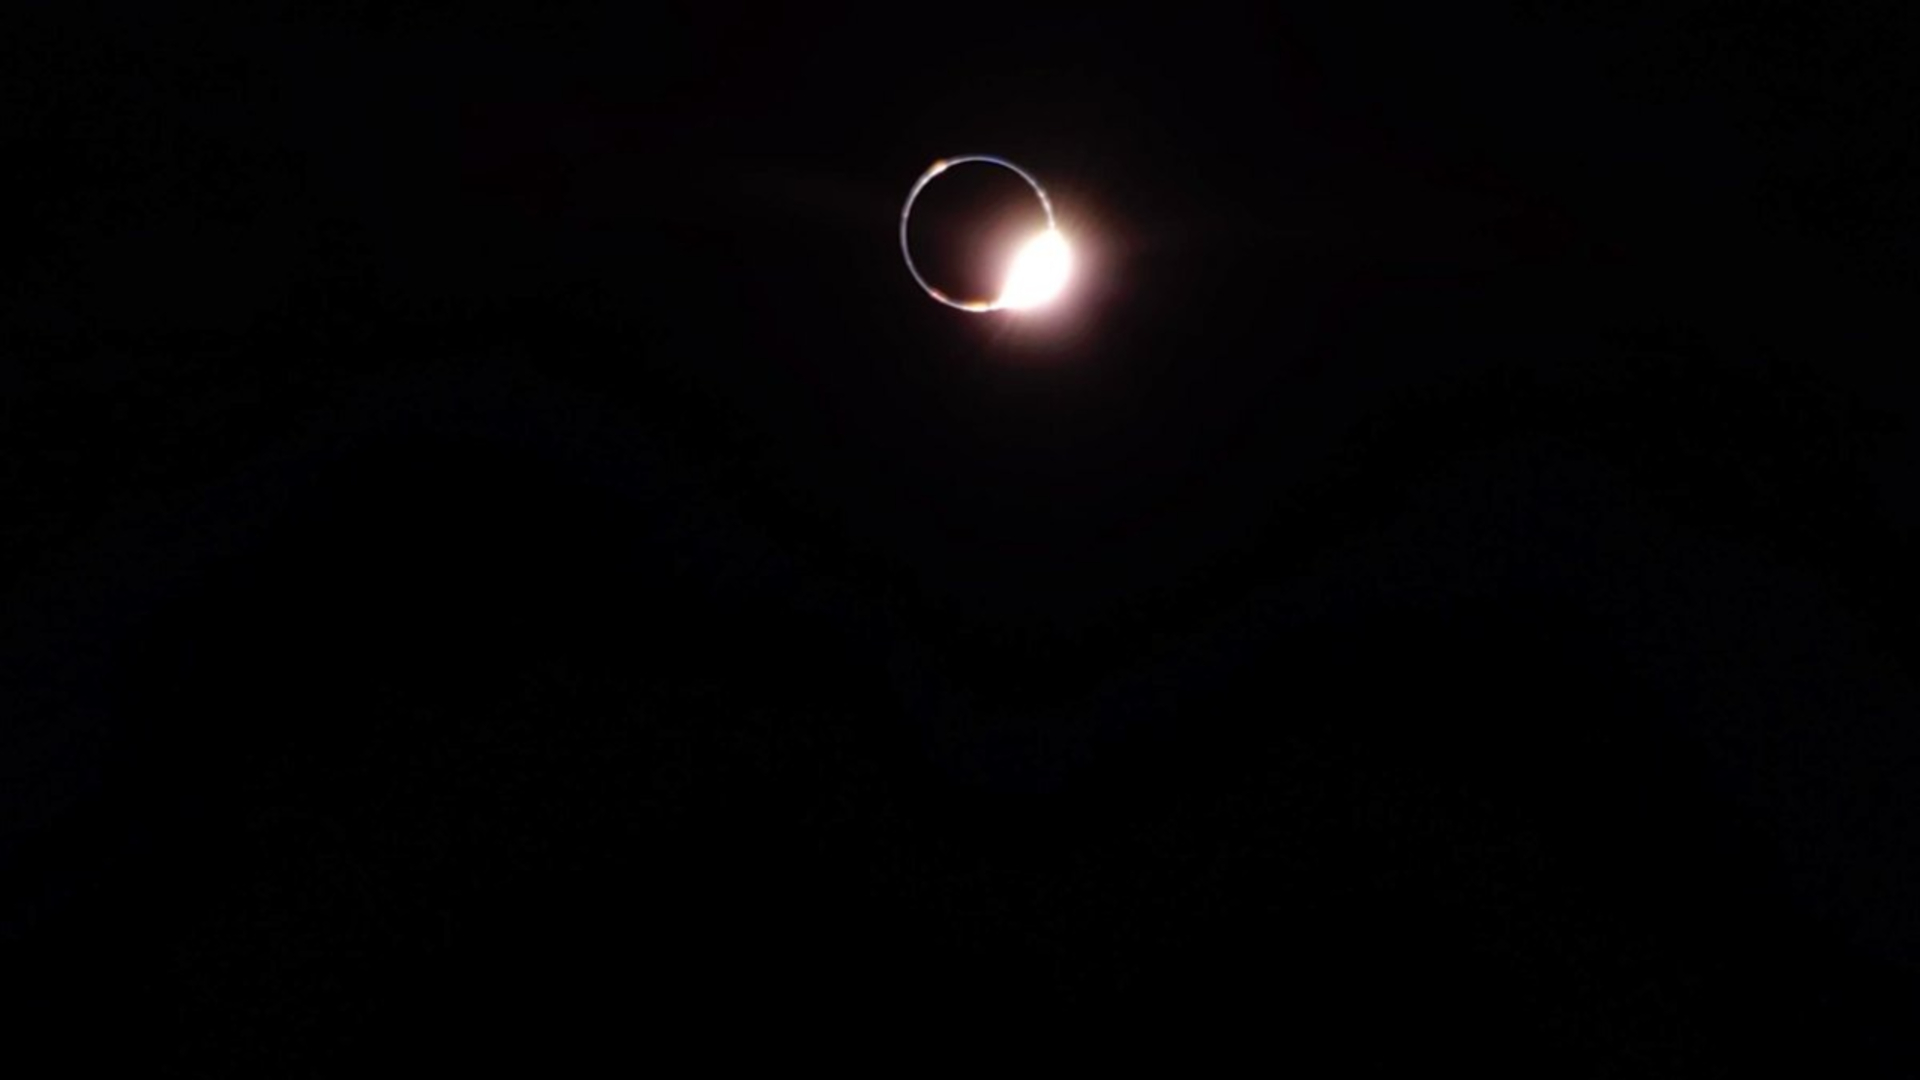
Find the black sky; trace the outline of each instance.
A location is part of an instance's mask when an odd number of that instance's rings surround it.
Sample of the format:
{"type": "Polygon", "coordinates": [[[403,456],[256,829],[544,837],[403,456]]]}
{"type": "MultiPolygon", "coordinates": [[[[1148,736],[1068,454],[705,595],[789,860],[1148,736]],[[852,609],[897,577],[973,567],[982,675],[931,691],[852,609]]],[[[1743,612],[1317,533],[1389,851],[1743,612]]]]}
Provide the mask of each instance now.
{"type": "Polygon", "coordinates": [[[905,1074],[976,1052],[1003,1066],[1035,1034],[1082,1066],[1220,1055],[1314,1075],[1450,1067],[1495,1075],[1911,1075],[1920,987],[1920,709],[1912,304],[1919,181],[1911,20],[1896,4],[1297,4],[1055,14],[1023,6],[752,12],[726,5],[28,5],[2,35],[11,256],[0,327],[0,924],[25,1076],[101,1057],[163,1075],[359,1075],[520,1062],[553,1075],[681,1060],[860,1061],[905,1074]],[[1004,154],[1045,181],[1082,264],[1068,301],[1034,319],[964,316],[919,295],[896,250],[899,200],[933,159],[1004,154]]]}

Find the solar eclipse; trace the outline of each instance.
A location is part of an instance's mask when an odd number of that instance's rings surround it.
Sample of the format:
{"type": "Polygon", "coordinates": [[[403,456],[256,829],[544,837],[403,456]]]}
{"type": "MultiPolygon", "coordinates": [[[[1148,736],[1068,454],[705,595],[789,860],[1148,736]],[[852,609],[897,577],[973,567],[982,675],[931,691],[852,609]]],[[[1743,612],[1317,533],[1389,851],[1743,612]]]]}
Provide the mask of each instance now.
{"type": "Polygon", "coordinates": [[[936,160],[914,183],[901,210],[899,227],[901,254],[916,283],[931,298],[947,306],[970,313],[1027,310],[1047,305],[1061,294],[1072,271],[1072,250],[1057,228],[1052,203],[1042,185],[1027,171],[1006,159],[990,155],[966,155],[936,160]],[[914,258],[909,237],[909,226],[917,199],[930,182],[957,166],[970,163],[996,166],[1016,174],[1033,191],[1045,216],[1045,227],[1025,241],[1010,258],[997,295],[992,299],[956,297],[929,281],[914,258]]]}

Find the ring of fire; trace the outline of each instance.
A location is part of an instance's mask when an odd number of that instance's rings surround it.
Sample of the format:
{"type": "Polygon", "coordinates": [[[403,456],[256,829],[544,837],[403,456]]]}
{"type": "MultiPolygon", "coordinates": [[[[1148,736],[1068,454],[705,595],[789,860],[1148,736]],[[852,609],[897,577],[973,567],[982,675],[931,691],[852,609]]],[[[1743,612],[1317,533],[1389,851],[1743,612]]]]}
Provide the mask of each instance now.
{"type": "Polygon", "coordinates": [[[1045,190],[1032,175],[1014,163],[992,155],[964,155],[935,161],[914,183],[901,210],[899,228],[901,253],[914,280],[929,297],[947,306],[971,313],[1030,309],[1054,300],[1064,287],[1072,263],[1069,248],[1056,227],[1053,207],[1045,190]],[[995,165],[1014,172],[1031,188],[1039,200],[1047,220],[1046,228],[1023,246],[1012,261],[999,297],[991,301],[955,299],[927,281],[914,261],[908,239],[908,227],[915,201],[929,182],[953,166],[974,162],[995,165]]]}

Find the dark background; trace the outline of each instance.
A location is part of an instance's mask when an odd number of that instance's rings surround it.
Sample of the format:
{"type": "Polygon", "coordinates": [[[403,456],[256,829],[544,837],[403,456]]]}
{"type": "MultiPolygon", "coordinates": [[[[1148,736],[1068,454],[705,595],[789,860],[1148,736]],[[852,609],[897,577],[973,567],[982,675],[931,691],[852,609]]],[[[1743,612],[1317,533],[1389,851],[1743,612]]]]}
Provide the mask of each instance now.
{"type": "Polygon", "coordinates": [[[10,1075],[65,1075],[100,1057],[162,1075],[359,1075],[518,1063],[551,1075],[694,1060],[865,1063],[909,1076],[946,1061],[1144,1065],[1157,1050],[1327,1074],[1442,1067],[1511,1076],[1909,1075],[1920,996],[1920,718],[1914,344],[1917,41],[1898,3],[1518,3],[1042,13],[1026,5],[749,12],[730,5],[26,5],[0,40],[9,207],[0,334],[0,921],[10,1075]],[[963,316],[919,295],[894,248],[898,201],[932,159],[1002,153],[1047,182],[1082,264],[1069,299],[1030,319],[963,316]]]}

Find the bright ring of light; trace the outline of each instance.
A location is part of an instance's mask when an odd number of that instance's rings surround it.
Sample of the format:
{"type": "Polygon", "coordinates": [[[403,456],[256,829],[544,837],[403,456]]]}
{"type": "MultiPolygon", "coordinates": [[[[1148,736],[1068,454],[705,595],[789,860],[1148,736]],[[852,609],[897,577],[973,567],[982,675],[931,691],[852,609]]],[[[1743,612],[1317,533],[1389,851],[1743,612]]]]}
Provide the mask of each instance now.
{"type": "Polygon", "coordinates": [[[1032,299],[1025,300],[1013,294],[1023,292],[1018,283],[1033,276],[1034,270],[1023,270],[1023,265],[1037,262],[1051,263],[1039,272],[1064,279],[1066,254],[1055,225],[1054,209],[1046,192],[1033,176],[1014,163],[992,155],[964,155],[935,161],[916,181],[910,190],[900,215],[899,233],[902,255],[913,278],[926,294],[938,302],[962,311],[980,313],[1035,305],[1051,298],[1058,288],[1058,282],[1027,287],[1033,291],[1032,299]],[[1031,188],[1039,200],[1047,220],[1047,228],[1018,258],[1007,290],[995,301],[968,301],[952,298],[925,280],[913,259],[908,241],[908,227],[912,209],[921,191],[933,179],[955,165],[977,162],[999,166],[1015,173],[1031,188]]]}

